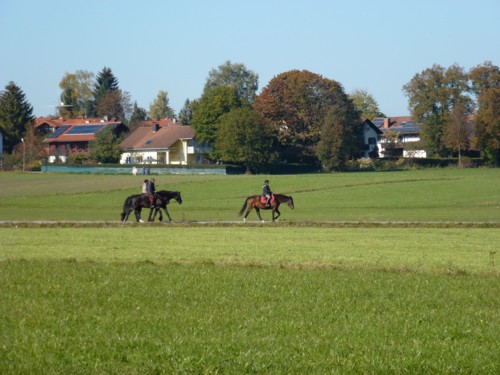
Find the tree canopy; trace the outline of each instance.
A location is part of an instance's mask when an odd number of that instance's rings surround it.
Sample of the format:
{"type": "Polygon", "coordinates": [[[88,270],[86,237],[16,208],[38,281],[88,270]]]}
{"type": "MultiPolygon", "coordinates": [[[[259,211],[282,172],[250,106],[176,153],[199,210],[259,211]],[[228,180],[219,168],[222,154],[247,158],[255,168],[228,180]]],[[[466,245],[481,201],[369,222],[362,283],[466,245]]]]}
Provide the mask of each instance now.
{"type": "Polygon", "coordinates": [[[212,69],[210,72],[204,87],[204,94],[219,86],[226,86],[232,88],[240,98],[252,102],[258,89],[258,75],[252,71],[247,69],[244,64],[233,63],[227,61],[216,69],[212,69]]]}
{"type": "Polygon", "coordinates": [[[249,172],[257,172],[273,160],[273,154],[272,149],[273,139],[272,130],[260,115],[250,107],[234,108],[228,113],[224,114],[221,118],[215,146],[218,155],[220,159],[226,162],[237,163],[244,165],[249,172]]]}
{"type": "Polygon", "coordinates": [[[83,70],[78,70],[74,73],[65,73],[58,86],[63,90],[60,96],[61,105],[59,108],[59,114],[61,117],[70,118],[87,115],[88,108],[92,107],[93,93],[92,89],[94,82],[94,73],[83,70]]]}
{"type": "Polygon", "coordinates": [[[379,109],[378,104],[374,97],[369,93],[365,90],[355,90],[349,95],[354,105],[360,114],[361,119],[364,120],[368,119],[372,120],[378,117],[386,117],[379,109]]]}
{"type": "Polygon", "coordinates": [[[12,152],[14,146],[20,143],[28,126],[34,119],[32,106],[28,102],[24,93],[21,88],[11,81],[7,85],[0,95],[0,129],[3,135],[4,149],[6,153],[12,152]]]}
{"type": "Polygon", "coordinates": [[[108,126],[100,131],[96,133],[96,137],[95,140],[91,141],[89,145],[90,152],[90,156],[92,160],[98,163],[117,163],[120,159],[122,151],[120,145],[120,138],[116,136],[112,126],[108,126]]]}
{"type": "Polygon", "coordinates": [[[453,65],[447,69],[439,65],[435,65],[414,76],[411,81],[402,88],[409,99],[409,107],[415,120],[423,123],[421,130],[421,135],[429,152],[443,155],[447,152],[445,142],[447,129],[446,125],[449,119],[455,105],[459,103],[463,110],[467,113],[471,113],[473,106],[472,99],[467,95],[470,90],[468,83],[468,75],[462,68],[457,65],[453,65]]]}
{"type": "Polygon", "coordinates": [[[359,152],[361,143],[362,134],[362,130],[358,112],[353,107],[347,106],[332,106],[325,116],[321,130],[321,138],[316,148],[316,152],[324,170],[329,171],[340,170],[346,166],[348,160],[359,152]]]}
{"type": "Polygon", "coordinates": [[[143,108],[138,106],[137,102],[134,102],[133,110],[129,121],[129,128],[131,131],[135,129],[141,122],[146,120],[148,116],[146,110],[143,108]]]}
{"type": "Polygon", "coordinates": [[[233,109],[238,108],[242,106],[242,102],[240,98],[236,93],[233,88],[226,86],[219,86],[206,93],[198,100],[193,102],[193,115],[191,123],[196,132],[197,139],[202,142],[207,142],[213,145],[216,141],[221,117],[233,109]]]}
{"type": "Polygon", "coordinates": [[[156,98],[150,105],[149,115],[151,119],[158,120],[164,118],[174,118],[175,114],[174,110],[170,107],[168,95],[167,91],[160,90],[158,93],[156,98]]]}
{"type": "Polygon", "coordinates": [[[314,148],[320,139],[321,131],[326,114],[332,107],[341,108],[348,108],[354,112],[354,106],[341,85],[336,81],[324,78],[317,74],[304,70],[293,70],[281,74],[273,78],[254,101],[254,107],[273,128],[277,137],[279,154],[281,158],[292,162],[310,162],[316,159],[314,148]]]}
{"type": "Polygon", "coordinates": [[[491,88],[485,91],[479,98],[479,107],[475,122],[477,144],[485,153],[488,158],[498,166],[500,163],[500,85],[499,87],[491,88]]]}
{"type": "Polygon", "coordinates": [[[94,101],[94,105],[92,109],[91,116],[102,116],[115,117],[122,119],[125,117],[123,107],[121,111],[118,107],[121,105],[122,95],[116,93],[119,89],[118,80],[113,74],[110,68],[104,67],[97,75],[93,91],[94,101]],[[117,117],[115,114],[120,114],[121,116],[117,117]]]}

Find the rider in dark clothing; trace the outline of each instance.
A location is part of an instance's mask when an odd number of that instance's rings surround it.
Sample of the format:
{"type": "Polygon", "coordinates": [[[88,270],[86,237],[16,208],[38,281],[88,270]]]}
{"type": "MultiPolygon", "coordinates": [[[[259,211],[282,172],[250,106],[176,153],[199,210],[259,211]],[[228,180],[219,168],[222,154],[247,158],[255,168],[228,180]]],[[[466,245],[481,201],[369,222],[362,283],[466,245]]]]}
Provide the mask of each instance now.
{"type": "Polygon", "coordinates": [[[147,193],[149,198],[150,206],[153,207],[154,207],[155,199],[156,197],[155,180],[156,179],[152,178],[148,181],[147,186],[147,193]]]}
{"type": "Polygon", "coordinates": [[[269,185],[269,180],[265,180],[264,183],[264,185],[262,187],[262,194],[265,198],[266,196],[266,206],[269,207],[269,202],[273,193],[272,193],[271,189],[269,185]]]}

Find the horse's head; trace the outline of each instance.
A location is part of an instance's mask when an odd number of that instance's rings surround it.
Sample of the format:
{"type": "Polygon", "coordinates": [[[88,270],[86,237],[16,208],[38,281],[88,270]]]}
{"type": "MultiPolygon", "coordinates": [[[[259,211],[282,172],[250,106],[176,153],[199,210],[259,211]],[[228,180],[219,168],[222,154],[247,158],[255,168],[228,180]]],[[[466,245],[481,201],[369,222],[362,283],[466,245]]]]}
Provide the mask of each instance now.
{"type": "Polygon", "coordinates": [[[178,203],[178,204],[182,204],[182,200],[180,192],[176,192],[175,198],[178,203]]]}
{"type": "Polygon", "coordinates": [[[292,209],[294,209],[294,204],[293,199],[294,198],[290,197],[289,198],[287,201],[288,206],[292,209]]]}

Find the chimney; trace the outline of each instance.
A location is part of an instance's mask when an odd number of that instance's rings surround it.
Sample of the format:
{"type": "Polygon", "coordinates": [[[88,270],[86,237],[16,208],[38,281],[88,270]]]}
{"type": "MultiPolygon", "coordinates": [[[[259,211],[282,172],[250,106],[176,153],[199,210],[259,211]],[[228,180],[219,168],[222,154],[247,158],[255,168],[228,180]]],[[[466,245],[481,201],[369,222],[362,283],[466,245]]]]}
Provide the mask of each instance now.
{"type": "Polygon", "coordinates": [[[388,129],[390,125],[390,118],[384,118],[383,128],[388,129]]]}
{"type": "Polygon", "coordinates": [[[152,129],[153,133],[157,132],[159,129],[159,123],[157,122],[153,122],[152,127],[152,129]]]}

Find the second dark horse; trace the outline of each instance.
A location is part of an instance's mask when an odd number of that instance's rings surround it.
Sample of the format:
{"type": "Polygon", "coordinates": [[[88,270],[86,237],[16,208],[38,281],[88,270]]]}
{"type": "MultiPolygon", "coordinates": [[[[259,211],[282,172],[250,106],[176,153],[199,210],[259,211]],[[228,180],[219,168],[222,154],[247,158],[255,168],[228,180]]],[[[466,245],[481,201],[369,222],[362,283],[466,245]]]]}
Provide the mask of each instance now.
{"type": "Polygon", "coordinates": [[[180,204],[182,204],[182,200],[180,192],[176,191],[168,191],[163,190],[156,192],[156,198],[154,208],[151,207],[148,196],[144,194],[140,194],[132,195],[126,198],[121,215],[121,221],[126,222],[131,212],[134,211],[137,222],[143,222],[140,215],[143,208],[150,208],[150,212],[148,217],[148,221],[153,221],[157,214],[159,213],[159,221],[163,220],[161,209],[163,209],[170,221],[172,221],[168,211],[167,206],[171,199],[175,199],[180,204]]]}

